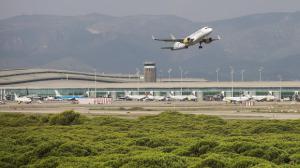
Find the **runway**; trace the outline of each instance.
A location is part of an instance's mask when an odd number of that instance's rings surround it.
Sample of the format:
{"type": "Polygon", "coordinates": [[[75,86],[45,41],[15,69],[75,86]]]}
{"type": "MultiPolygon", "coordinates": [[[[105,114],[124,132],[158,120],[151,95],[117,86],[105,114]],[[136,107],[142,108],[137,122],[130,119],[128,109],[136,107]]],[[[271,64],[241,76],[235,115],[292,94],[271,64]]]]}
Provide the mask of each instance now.
{"type": "Polygon", "coordinates": [[[0,105],[0,112],[10,112],[33,113],[41,114],[56,113],[62,112],[66,110],[75,110],[75,111],[85,115],[92,116],[103,115],[130,118],[136,118],[142,116],[156,115],[165,111],[176,111],[187,114],[218,116],[225,119],[274,119],[278,120],[295,119],[300,119],[300,103],[290,102],[269,102],[257,103],[253,106],[248,107],[238,104],[227,104],[223,102],[143,102],[123,101],[115,102],[110,105],[88,105],[72,104],[69,102],[47,102],[40,104],[36,103],[30,104],[18,104],[14,102],[9,102],[4,105],[0,105]]]}

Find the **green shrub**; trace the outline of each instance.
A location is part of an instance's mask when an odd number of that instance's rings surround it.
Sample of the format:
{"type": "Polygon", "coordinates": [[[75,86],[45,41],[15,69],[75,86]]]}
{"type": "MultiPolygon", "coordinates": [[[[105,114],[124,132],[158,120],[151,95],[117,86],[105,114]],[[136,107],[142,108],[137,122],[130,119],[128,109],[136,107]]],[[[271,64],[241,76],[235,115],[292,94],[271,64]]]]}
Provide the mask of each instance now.
{"type": "Polygon", "coordinates": [[[187,164],[185,160],[184,159],[177,156],[173,155],[158,153],[147,153],[145,154],[137,155],[121,161],[125,162],[127,162],[120,167],[123,168],[186,168],[187,166],[187,164]]]}
{"type": "Polygon", "coordinates": [[[210,155],[201,162],[200,164],[196,165],[196,167],[194,168],[207,168],[205,167],[212,168],[223,168],[227,167],[223,157],[215,154],[211,154],[213,155],[210,155]]]}
{"type": "Polygon", "coordinates": [[[0,167],[2,168],[6,168],[17,167],[17,161],[14,155],[12,154],[0,151],[0,167]]]}
{"type": "Polygon", "coordinates": [[[266,154],[266,150],[260,148],[257,148],[250,150],[245,153],[246,156],[248,156],[260,158],[264,157],[266,154]]]}
{"type": "Polygon", "coordinates": [[[34,152],[38,158],[40,158],[48,156],[50,152],[56,149],[61,144],[57,142],[42,142],[35,148],[34,152]]]}
{"type": "Polygon", "coordinates": [[[17,127],[24,126],[39,125],[41,122],[41,115],[36,114],[32,114],[28,115],[19,113],[2,113],[4,114],[0,114],[0,125],[4,126],[8,126],[17,127]]]}
{"type": "Polygon", "coordinates": [[[57,157],[49,157],[38,161],[38,162],[31,167],[35,168],[54,168],[58,167],[59,163],[59,158],[57,157]]]}
{"type": "Polygon", "coordinates": [[[234,162],[232,166],[232,168],[250,168],[256,165],[260,164],[261,161],[257,160],[253,158],[237,158],[234,162]]]}
{"type": "Polygon", "coordinates": [[[67,110],[69,111],[65,111],[62,113],[54,115],[50,118],[50,124],[53,125],[72,125],[79,124],[80,122],[79,120],[80,114],[75,112],[72,110],[67,110]]]}
{"type": "Polygon", "coordinates": [[[283,123],[276,123],[278,124],[272,123],[273,124],[268,123],[266,124],[261,124],[257,125],[252,129],[251,133],[257,134],[264,133],[274,133],[289,132],[293,130],[294,130],[293,127],[287,124],[283,123]]]}
{"type": "Polygon", "coordinates": [[[248,151],[252,150],[258,147],[258,145],[253,143],[245,142],[235,142],[231,147],[232,152],[234,152],[240,154],[245,152],[248,151]]]}
{"type": "Polygon", "coordinates": [[[188,150],[186,154],[188,156],[199,156],[207,153],[213,149],[217,146],[218,146],[218,143],[214,141],[201,141],[191,146],[188,150]]]}
{"type": "Polygon", "coordinates": [[[291,162],[291,163],[297,165],[295,164],[300,164],[300,153],[296,154],[294,154],[290,156],[291,162]]]}
{"type": "Polygon", "coordinates": [[[170,140],[165,138],[159,137],[161,138],[155,138],[143,137],[145,138],[140,138],[135,141],[135,145],[142,146],[151,147],[149,148],[154,148],[164,146],[176,144],[178,143],[174,143],[170,140]]]}
{"type": "Polygon", "coordinates": [[[84,156],[89,156],[95,154],[92,151],[91,147],[77,143],[72,142],[69,142],[65,143],[60,146],[59,145],[58,151],[57,151],[60,156],[79,156],[77,157],[84,156]]]}

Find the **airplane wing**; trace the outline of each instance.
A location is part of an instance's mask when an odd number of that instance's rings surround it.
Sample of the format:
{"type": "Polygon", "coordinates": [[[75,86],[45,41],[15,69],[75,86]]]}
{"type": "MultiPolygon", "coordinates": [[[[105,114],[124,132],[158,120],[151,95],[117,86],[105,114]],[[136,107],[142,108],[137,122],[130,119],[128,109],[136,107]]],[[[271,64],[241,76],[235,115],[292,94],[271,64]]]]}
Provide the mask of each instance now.
{"type": "Polygon", "coordinates": [[[170,39],[160,39],[156,38],[153,36],[152,35],[152,39],[158,41],[171,42],[181,42],[181,43],[185,40],[183,39],[178,39],[174,38],[170,39]]]}
{"type": "Polygon", "coordinates": [[[168,49],[173,50],[173,47],[161,47],[161,49],[168,49]]]}

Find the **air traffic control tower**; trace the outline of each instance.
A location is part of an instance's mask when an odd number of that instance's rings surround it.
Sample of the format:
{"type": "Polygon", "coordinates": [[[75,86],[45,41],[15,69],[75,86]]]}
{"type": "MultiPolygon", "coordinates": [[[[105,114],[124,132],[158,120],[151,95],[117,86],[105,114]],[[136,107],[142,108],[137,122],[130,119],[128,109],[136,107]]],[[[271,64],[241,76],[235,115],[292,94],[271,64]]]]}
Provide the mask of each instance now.
{"type": "Polygon", "coordinates": [[[156,82],[156,64],[153,62],[145,62],[144,65],[144,82],[156,82]]]}

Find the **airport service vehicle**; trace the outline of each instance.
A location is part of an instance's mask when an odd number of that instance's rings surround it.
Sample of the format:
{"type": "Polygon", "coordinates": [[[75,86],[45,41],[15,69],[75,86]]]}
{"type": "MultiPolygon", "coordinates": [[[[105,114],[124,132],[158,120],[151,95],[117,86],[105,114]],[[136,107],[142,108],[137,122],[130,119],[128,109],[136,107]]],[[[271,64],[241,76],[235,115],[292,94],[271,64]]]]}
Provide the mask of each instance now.
{"type": "Polygon", "coordinates": [[[174,43],[173,46],[167,47],[162,47],[161,49],[179,50],[184,49],[188,49],[189,47],[194,45],[199,44],[199,49],[203,48],[202,46],[203,42],[205,44],[209,44],[214,41],[219,40],[222,38],[219,36],[216,38],[214,38],[210,37],[210,35],[213,31],[213,29],[209,27],[204,27],[202,28],[190,35],[184,38],[180,39],[176,39],[174,35],[171,34],[171,39],[163,39],[155,38],[153,35],[152,38],[153,40],[167,42],[172,42],[174,43]]]}
{"type": "Polygon", "coordinates": [[[56,94],[55,99],[58,100],[75,100],[79,98],[84,98],[84,96],[82,95],[75,95],[77,96],[73,95],[61,95],[56,89],[55,92],[55,96],[56,94]]]}
{"type": "Polygon", "coordinates": [[[15,94],[14,93],[15,99],[15,101],[19,103],[19,104],[24,103],[28,104],[32,102],[32,99],[28,97],[25,96],[21,97],[20,97],[15,94]]]}

